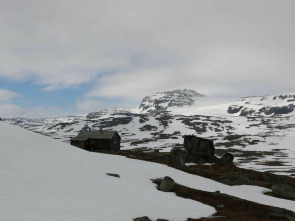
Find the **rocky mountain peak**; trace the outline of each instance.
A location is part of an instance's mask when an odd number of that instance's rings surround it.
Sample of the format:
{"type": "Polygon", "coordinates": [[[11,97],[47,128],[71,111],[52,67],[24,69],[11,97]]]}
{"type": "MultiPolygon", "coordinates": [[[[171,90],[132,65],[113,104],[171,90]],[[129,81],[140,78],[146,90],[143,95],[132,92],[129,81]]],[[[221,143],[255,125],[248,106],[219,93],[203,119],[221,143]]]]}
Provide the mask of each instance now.
{"type": "Polygon", "coordinates": [[[205,95],[198,93],[197,92],[193,90],[183,89],[177,89],[177,90],[162,92],[158,92],[148,96],[144,97],[139,107],[142,112],[158,112],[167,110],[168,108],[175,107],[180,107],[193,105],[197,99],[201,97],[205,97],[205,95]]]}
{"type": "Polygon", "coordinates": [[[283,94],[279,95],[267,96],[257,96],[243,97],[238,100],[234,105],[229,106],[227,113],[243,116],[269,116],[284,115],[289,114],[293,112],[295,108],[295,93],[293,92],[291,93],[283,94]]]}

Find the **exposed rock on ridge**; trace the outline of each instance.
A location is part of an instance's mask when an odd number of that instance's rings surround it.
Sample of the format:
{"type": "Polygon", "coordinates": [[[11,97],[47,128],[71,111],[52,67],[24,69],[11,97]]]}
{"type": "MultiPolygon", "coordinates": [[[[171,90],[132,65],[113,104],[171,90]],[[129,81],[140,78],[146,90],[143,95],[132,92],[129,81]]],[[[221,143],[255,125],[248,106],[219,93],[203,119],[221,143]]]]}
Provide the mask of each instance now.
{"type": "Polygon", "coordinates": [[[205,95],[200,94],[193,90],[181,89],[171,91],[155,93],[149,96],[144,97],[139,107],[141,111],[146,112],[159,112],[164,111],[171,107],[178,107],[189,106],[195,103],[196,100],[201,97],[205,97],[205,95]]]}

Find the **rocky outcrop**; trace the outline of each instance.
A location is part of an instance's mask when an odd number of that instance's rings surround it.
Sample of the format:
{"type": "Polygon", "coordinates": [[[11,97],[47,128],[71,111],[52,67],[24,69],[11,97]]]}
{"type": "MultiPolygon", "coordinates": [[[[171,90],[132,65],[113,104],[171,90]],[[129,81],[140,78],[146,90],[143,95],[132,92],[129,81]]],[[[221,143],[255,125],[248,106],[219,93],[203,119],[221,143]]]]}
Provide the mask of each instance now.
{"type": "Polygon", "coordinates": [[[240,112],[240,111],[243,107],[244,106],[231,105],[230,107],[229,105],[227,112],[230,114],[234,114],[240,112]]]}

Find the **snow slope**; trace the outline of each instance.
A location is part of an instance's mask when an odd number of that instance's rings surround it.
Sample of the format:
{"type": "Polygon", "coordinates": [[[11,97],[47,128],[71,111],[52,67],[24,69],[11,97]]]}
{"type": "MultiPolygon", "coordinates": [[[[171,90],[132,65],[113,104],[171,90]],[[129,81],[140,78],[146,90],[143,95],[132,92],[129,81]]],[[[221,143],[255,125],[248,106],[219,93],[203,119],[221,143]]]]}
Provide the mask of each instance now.
{"type": "Polygon", "coordinates": [[[268,189],[252,186],[229,186],[201,177],[185,173],[163,165],[142,161],[129,159],[124,157],[87,152],[55,140],[20,128],[15,126],[0,122],[0,137],[1,141],[0,152],[0,207],[1,219],[7,221],[26,221],[79,220],[92,221],[96,220],[113,221],[117,220],[129,221],[136,217],[147,215],[152,219],[163,218],[173,221],[184,220],[189,217],[198,218],[212,215],[216,210],[212,207],[190,200],[177,197],[174,193],[166,193],[158,191],[150,179],[162,177],[169,175],[177,182],[192,188],[208,191],[214,191],[219,190],[224,193],[263,204],[286,208],[295,211],[295,202],[271,197],[261,194],[268,189]],[[118,173],[122,178],[108,177],[106,173],[118,173]]]}

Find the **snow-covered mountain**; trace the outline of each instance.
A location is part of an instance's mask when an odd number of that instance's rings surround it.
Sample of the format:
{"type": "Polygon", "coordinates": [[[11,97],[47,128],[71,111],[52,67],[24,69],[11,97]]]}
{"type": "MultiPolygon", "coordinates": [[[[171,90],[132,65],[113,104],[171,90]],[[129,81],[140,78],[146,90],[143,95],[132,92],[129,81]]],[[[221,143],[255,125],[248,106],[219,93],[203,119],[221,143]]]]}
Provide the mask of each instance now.
{"type": "Polygon", "coordinates": [[[140,111],[143,112],[162,112],[166,110],[168,110],[172,107],[177,107],[190,106],[196,103],[194,102],[200,98],[202,98],[206,96],[201,94],[200,94],[192,90],[183,89],[183,90],[178,89],[173,91],[161,92],[155,93],[149,96],[144,97],[139,107],[140,111]]]}
{"type": "Polygon", "coordinates": [[[291,112],[293,112],[295,107],[295,93],[289,93],[287,94],[271,96],[259,96],[245,97],[241,98],[233,105],[229,106],[228,113],[237,115],[242,116],[271,116],[280,115],[295,114],[291,112]]]}
{"type": "Polygon", "coordinates": [[[146,151],[157,149],[161,151],[170,151],[172,147],[184,145],[182,135],[193,134],[214,140],[217,150],[217,154],[222,154],[226,151],[232,152],[236,157],[235,162],[242,167],[290,175],[295,174],[295,149],[293,145],[295,141],[295,112],[293,111],[295,103],[294,97],[295,93],[271,96],[241,98],[236,102],[227,104],[199,107],[196,100],[207,98],[191,90],[174,90],[176,91],[158,93],[145,97],[138,108],[130,109],[110,109],[77,116],[60,117],[48,119],[7,119],[8,122],[47,136],[67,142],[72,137],[76,136],[80,130],[97,130],[101,128],[118,131],[122,138],[122,149],[129,149],[140,148],[146,151]]]}

